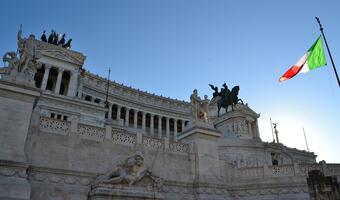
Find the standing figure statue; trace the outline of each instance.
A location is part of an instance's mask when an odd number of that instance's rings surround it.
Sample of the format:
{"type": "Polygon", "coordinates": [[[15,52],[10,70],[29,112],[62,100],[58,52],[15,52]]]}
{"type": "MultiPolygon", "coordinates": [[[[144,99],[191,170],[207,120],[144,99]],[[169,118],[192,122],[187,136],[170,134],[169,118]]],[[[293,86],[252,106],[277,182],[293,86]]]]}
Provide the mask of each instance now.
{"type": "Polygon", "coordinates": [[[207,122],[208,118],[209,102],[208,96],[206,95],[204,96],[204,100],[200,100],[202,99],[198,96],[198,93],[196,89],[194,91],[193,89],[193,93],[190,97],[192,106],[192,116],[193,116],[195,120],[199,120],[207,122]]]}
{"type": "Polygon", "coordinates": [[[34,36],[32,35],[30,35],[28,39],[23,39],[21,35],[22,33],[22,26],[20,26],[20,29],[17,36],[18,38],[18,51],[20,55],[20,57],[18,67],[18,72],[21,72],[26,70],[27,69],[30,62],[34,62],[35,60],[35,55],[34,36]]]}
{"type": "Polygon", "coordinates": [[[198,117],[199,111],[201,99],[200,98],[198,95],[197,89],[194,89],[193,92],[190,97],[191,102],[192,106],[192,114],[196,120],[198,117]]]}

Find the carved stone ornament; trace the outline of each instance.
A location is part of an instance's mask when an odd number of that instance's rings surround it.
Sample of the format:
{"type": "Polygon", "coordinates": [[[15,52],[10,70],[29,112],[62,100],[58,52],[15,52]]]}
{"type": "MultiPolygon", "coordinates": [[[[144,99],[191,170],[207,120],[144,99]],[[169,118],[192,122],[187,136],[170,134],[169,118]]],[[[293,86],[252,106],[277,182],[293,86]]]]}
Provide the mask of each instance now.
{"type": "Polygon", "coordinates": [[[92,185],[93,189],[100,187],[108,188],[125,189],[130,189],[134,190],[140,188],[144,188],[144,190],[157,192],[161,191],[162,185],[162,179],[152,174],[148,166],[145,164],[143,155],[138,152],[133,155],[127,158],[123,163],[119,164],[106,174],[98,176],[92,185]]]}
{"type": "Polygon", "coordinates": [[[144,162],[144,156],[138,152],[133,155],[129,157],[122,163],[117,165],[115,168],[104,175],[101,175],[97,177],[91,186],[91,190],[89,194],[89,200],[106,199],[143,199],[148,200],[155,199],[159,200],[164,199],[161,193],[163,184],[161,178],[154,176],[144,162]]]}
{"type": "Polygon", "coordinates": [[[2,77],[3,80],[27,86],[35,87],[34,75],[35,75],[37,68],[37,59],[35,51],[36,50],[35,46],[34,41],[35,40],[34,35],[30,35],[29,38],[22,38],[21,36],[22,30],[20,29],[18,33],[18,49],[19,55],[15,52],[8,52],[4,54],[3,58],[3,62],[9,65],[0,69],[0,74],[3,74],[2,77]]]}

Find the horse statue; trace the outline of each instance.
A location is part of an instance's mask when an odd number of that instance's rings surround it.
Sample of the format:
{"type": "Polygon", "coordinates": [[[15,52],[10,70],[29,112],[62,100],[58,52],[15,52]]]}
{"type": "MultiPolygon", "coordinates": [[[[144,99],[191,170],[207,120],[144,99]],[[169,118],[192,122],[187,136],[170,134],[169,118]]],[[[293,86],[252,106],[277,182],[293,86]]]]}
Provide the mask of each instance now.
{"type": "Polygon", "coordinates": [[[239,86],[236,86],[232,88],[231,92],[228,92],[228,90],[223,90],[223,92],[221,92],[221,98],[217,101],[218,113],[218,117],[221,107],[225,108],[226,112],[228,111],[228,108],[230,104],[233,112],[233,107],[240,102],[243,104],[243,101],[242,100],[238,98],[239,86]]]}

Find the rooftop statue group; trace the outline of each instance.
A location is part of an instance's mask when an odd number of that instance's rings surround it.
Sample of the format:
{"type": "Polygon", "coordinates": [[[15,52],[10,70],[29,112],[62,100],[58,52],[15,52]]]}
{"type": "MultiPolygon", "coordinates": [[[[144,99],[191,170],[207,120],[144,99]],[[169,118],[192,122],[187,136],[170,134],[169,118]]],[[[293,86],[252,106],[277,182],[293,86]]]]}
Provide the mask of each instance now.
{"type": "Polygon", "coordinates": [[[44,30],[42,35],[41,36],[41,41],[45,42],[59,46],[63,46],[61,47],[66,48],[68,49],[72,47],[71,46],[72,39],[69,39],[66,43],[65,36],[66,34],[64,33],[59,40],[59,35],[61,35],[57,33],[53,30],[52,29],[51,33],[48,38],[46,37],[45,30],[44,30]]]}
{"type": "Polygon", "coordinates": [[[34,42],[34,35],[30,35],[29,38],[22,38],[22,27],[21,25],[17,35],[18,45],[17,51],[7,52],[3,55],[3,61],[6,66],[0,69],[0,74],[3,74],[2,78],[5,80],[29,85],[34,86],[34,76],[36,71],[36,67],[34,67],[37,62],[36,48],[34,42]]]}
{"type": "Polygon", "coordinates": [[[213,99],[216,99],[217,103],[218,113],[218,117],[221,107],[225,108],[225,111],[228,112],[228,108],[230,104],[232,108],[232,112],[234,109],[234,105],[238,104],[240,101],[243,105],[243,101],[239,98],[238,99],[239,86],[237,86],[233,87],[231,91],[229,90],[227,85],[224,83],[219,93],[218,88],[218,87],[211,84],[208,85],[214,90],[213,97],[213,99]]]}

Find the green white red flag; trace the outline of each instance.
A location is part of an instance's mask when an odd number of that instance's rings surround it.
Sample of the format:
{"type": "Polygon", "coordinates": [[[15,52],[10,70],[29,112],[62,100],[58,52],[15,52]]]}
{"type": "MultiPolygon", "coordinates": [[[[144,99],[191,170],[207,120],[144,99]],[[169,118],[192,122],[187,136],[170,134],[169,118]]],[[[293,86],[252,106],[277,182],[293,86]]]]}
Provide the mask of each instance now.
{"type": "Polygon", "coordinates": [[[322,66],[326,66],[326,61],[323,48],[321,36],[319,36],[317,40],[315,42],[304,55],[300,58],[298,62],[287,71],[283,74],[279,81],[280,82],[287,80],[293,77],[297,74],[300,73],[304,73],[322,66]]]}

